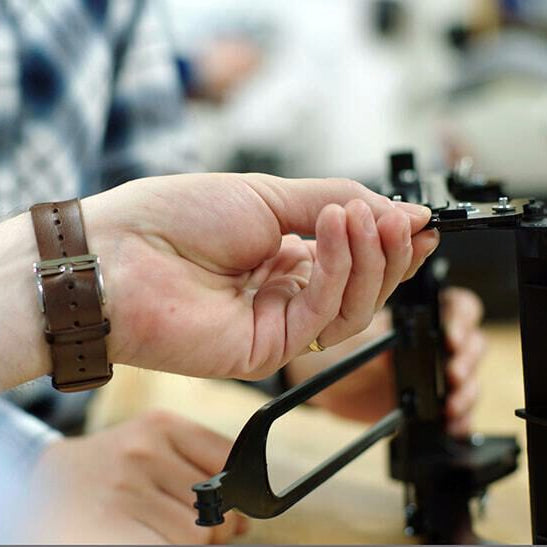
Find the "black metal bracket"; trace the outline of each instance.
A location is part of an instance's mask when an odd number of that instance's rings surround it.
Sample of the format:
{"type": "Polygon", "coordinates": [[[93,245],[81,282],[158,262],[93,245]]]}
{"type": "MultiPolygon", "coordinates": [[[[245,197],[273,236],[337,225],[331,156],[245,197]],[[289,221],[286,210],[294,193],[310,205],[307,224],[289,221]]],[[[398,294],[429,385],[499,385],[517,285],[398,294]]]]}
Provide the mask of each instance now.
{"type": "Polygon", "coordinates": [[[274,421],[364,364],[369,360],[394,346],[397,341],[397,334],[391,332],[356,351],[339,363],[277,397],[259,409],[249,420],[239,435],[222,472],[207,481],[194,485],[193,489],[197,495],[195,506],[199,513],[197,524],[207,526],[220,524],[224,521],[223,514],[233,508],[255,518],[271,518],[283,512],[320,485],[380,439],[393,434],[400,426],[403,420],[403,413],[398,408],[373,426],[364,434],[277,495],[273,492],[268,479],[266,449],[268,433],[274,421]]]}

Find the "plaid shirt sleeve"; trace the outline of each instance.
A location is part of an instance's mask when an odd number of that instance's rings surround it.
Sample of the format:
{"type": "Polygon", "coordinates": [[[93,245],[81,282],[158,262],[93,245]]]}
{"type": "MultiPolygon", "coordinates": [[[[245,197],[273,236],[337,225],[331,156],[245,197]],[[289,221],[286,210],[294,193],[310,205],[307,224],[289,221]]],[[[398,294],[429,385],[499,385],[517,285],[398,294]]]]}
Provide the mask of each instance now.
{"type": "MultiPolygon", "coordinates": [[[[194,153],[195,148],[185,122],[183,105],[184,93],[177,67],[175,55],[162,24],[157,2],[142,2],[133,10],[129,24],[117,38],[116,56],[114,60],[111,107],[108,117],[102,157],[101,191],[131,179],[199,170],[200,166],[194,153]]],[[[122,3],[111,3],[112,17],[124,17],[122,3]]]]}

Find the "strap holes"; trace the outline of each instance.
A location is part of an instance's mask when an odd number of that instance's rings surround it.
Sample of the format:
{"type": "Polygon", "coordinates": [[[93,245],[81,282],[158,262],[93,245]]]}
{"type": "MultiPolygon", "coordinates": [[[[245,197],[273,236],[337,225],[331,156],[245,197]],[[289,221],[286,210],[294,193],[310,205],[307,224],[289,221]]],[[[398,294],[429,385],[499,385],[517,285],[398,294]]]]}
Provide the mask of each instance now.
{"type": "Polygon", "coordinates": [[[58,208],[54,208],[53,211],[54,214],[57,214],[59,212],[58,208]]]}
{"type": "Polygon", "coordinates": [[[58,235],[58,240],[61,241],[65,240],[64,239],[64,236],[61,234],[58,235]]]}
{"type": "Polygon", "coordinates": [[[61,223],[62,222],[58,219],[55,219],[54,222],[55,225],[60,225],[61,223]]]}
{"type": "Polygon", "coordinates": [[[69,305],[70,309],[73,311],[77,309],[78,307],[78,303],[76,302],[71,302],[69,305]]]}
{"type": "Polygon", "coordinates": [[[81,354],[79,356],[78,354],[77,360],[81,362],[82,361],[85,359],[85,356],[81,354]]]}
{"type": "Polygon", "coordinates": [[[63,251],[62,254],[63,257],[67,257],[67,255],[66,251],[63,251]]]}
{"type": "Polygon", "coordinates": [[[74,289],[75,286],[73,282],[69,282],[66,286],[68,290],[70,290],[74,289]]]}
{"type": "Polygon", "coordinates": [[[74,321],[73,325],[76,327],[79,327],[80,326],[80,322],[78,321],[74,321]]]}
{"type": "Polygon", "coordinates": [[[82,367],[78,369],[80,373],[82,373],[86,372],[86,368],[84,367],[82,367]]]}

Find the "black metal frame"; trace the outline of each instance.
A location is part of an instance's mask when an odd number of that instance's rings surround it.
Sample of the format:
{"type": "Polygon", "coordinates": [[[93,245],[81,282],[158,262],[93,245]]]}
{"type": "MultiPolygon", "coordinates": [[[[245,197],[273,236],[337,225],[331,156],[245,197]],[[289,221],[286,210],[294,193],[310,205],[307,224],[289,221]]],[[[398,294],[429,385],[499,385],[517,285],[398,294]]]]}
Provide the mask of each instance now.
{"type": "Polygon", "coordinates": [[[356,351],[341,362],[323,371],[314,377],[289,390],[260,408],[248,421],[236,440],[223,471],[209,480],[193,486],[198,498],[196,505],[199,511],[198,524],[206,526],[223,523],[223,514],[233,508],[255,518],[270,518],[285,511],[379,440],[394,433],[403,421],[403,412],[397,409],[381,420],[363,435],[277,495],[273,493],[268,479],[266,455],[266,446],[268,433],[274,421],[361,366],[369,360],[395,345],[397,337],[393,331],[374,342],[356,351]]]}
{"type": "MultiPolygon", "coordinates": [[[[390,443],[390,468],[392,477],[405,483],[406,532],[418,534],[428,543],[473,543],[479,541],[472,529],[468,500],[480,495],[488,485],[516,469],[519,447],[512,437],[452,439],[444,431],[445,371],[446,353],[440,320],[438,292],[441,282],[435,272],[434,260],[430,259],[414,279],[402,285],[392,300],[394,330],[317,375],[267,403],[252,416],[238,437],[222,472],[193,488],[197,496],[198,524],[206,526],[220,524],[225,512],[233,508],[255,518],[271,518],[289,508],[380,439],[397,433],[390,443]],[[276,419],[364,364],[368,360],[389,348],[393,348],[400,406],[374,425],[363,435],[277,495],[273,492],[268,479],[266,452],[268,432],[276,419]]],[[[547,216],[542,203],[517,199],[506,208],[503,203],[481,203],[481,196],[500,196],[500,189],[484,184],[481,192],[473,181],[457,180],[455,174],[448,178],[451,194],[438,181],[428,186],[407,174],[414,168],[408,157],[400,157],[407,176],[401,177],[396,155],[392,159],[392,193],[407,201],[427,203],[434,213],[429,226],[444,231],[491,229],[508,229],[516,231],[524,383],[526,407],[516,413],[527,421],[528,454],[533,542],[547,544],[547,422],[547,315],[547,216]],[[453,194],[460,200],[472,195],[473,203],[456,203],[453,194]]]]}

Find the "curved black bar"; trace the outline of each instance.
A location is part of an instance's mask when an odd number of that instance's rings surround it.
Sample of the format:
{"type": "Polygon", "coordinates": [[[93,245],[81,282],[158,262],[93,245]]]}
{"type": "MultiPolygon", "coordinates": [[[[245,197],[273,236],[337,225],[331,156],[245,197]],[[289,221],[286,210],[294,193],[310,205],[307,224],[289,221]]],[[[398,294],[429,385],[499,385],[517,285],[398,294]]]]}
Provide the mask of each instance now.
{"type": "Polygon", "coordinates": [[[207,526],[223,523],[223,514],[233,507],[254,518],[271,518],[286,510],[379,440],[395,432],[403,420],[403,412],[398,409],[389,414],[373,426],[363,435],[287,488],[278,496],[273,492],[268,479],[266,455],[266,447],[269,430],[276,419],[358,368],[374,357],[396,345],[398,338],[396,332],[392,331],[357,350],[343,360],[302,383],[292,388],[263,406],[251,417],[237,438],[222,472],[207,481],[194,485],[193,489],[197,495],[196,507],[200,513],[196,524],[207,526]]]}

